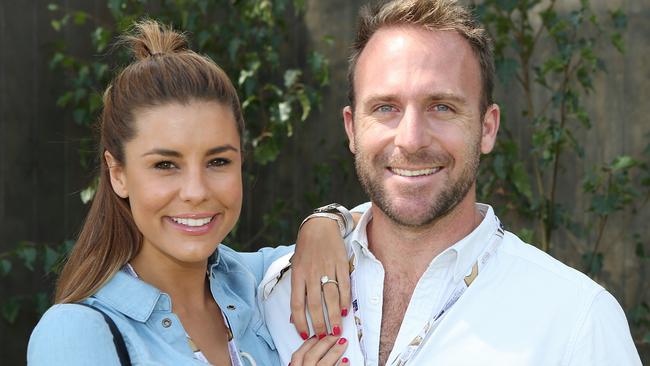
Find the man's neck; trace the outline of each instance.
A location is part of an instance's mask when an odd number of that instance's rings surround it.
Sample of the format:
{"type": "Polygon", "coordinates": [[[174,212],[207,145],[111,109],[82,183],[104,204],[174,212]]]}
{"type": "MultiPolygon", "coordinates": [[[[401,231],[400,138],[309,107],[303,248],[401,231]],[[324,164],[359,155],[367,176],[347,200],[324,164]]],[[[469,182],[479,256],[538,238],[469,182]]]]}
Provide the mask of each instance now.
{"type": "Polygon", "coordinates": [[[419,278],[424,272],[433,259],[445,250],[469,234],[480,224],[482,217],[475,205],[474,199],[462,201],[448,213],[428,225],[420,227],[407,227],[397,224],[383,213],[377,206],[373,205],[372,209],[373,218],[368,224],[367,231],[369,249],[373,254],[383,265],[386,271],[398,271],[419,278]]]}

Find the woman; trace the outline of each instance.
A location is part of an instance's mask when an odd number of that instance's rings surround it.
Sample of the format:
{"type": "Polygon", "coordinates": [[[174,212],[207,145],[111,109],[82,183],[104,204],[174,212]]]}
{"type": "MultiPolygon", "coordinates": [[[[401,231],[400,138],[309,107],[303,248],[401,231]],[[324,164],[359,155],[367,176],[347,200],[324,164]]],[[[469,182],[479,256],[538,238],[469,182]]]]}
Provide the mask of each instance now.
{"type": "MultiPolygon", "coordinates": [[[[183,36],[152,21],[136,24],[136,33],[125,38],[137,59],[115,78],[104,94],[104,107],[101,118],[101,175],[97,192],[77,242],[59,278],[54,305],[43,316],[30,338],[27,358],[30,365],[119,365],[124,356],[137,365],[184,365],[209,363],[215,365],[278,365],[273,344],[256,304],[255,291],[267,264],[288,252],[287,248],[269,249],[245,256],[219,244],[231,230],[239,217],[242,201],[242,152],[243,118],[235,89],[223,71],[210,60],[189,50],[183,36]],[[120,336],[124,339],[128,356],[121,353],[120,336]],[[115,322],[118,333],[110,331],[110,322],[115,322]]],[[[345,347],[345,341],[331,334],[321,340],[311,339],[298,351],[300,363],[336,364],[345,347]]],[[[334,245],[341,246],[339,236],[331,224],[323,224],[336,239],[334,245]]],[[[313,244],[310,255],[325,255],[313,244]]]]}

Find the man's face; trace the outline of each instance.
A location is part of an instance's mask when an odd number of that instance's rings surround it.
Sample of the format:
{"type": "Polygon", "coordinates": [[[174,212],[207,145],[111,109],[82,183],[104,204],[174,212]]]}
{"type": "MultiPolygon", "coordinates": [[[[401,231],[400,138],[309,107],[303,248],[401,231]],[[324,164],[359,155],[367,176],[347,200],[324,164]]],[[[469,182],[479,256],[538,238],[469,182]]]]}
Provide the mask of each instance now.
{"type": "Polygon", "coordinates": [[[354,112],[348,106],[344,110],[344,119],[359,178],[374,204],[394,222],[402,226],[421,227],[432,223],[462,202],[474,204],[475,196],[474,189],[480,154],[489,152],[492,148],[498,127],[499,111],[496,105],[490,107],[483,117],[480,113],[481,81],[479,63],[468,42],[460,35],[451,31],[430,31],[414,27],[388,27],[381,29],[374,34],[359,57],[354,76],[356,105],[354,112]]]}

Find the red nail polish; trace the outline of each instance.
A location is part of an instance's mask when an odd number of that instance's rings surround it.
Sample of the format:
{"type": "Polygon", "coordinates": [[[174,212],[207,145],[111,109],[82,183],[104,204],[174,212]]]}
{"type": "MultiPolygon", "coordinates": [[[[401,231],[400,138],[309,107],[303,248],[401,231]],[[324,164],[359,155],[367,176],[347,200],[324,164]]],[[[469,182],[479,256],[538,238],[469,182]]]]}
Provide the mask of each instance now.
{"type": "Polygon", "coordinates": [[[319,340],[320,340],[326,337],[326,333],[322,333],[318,335],[319,340]]]}
{"type": "Polygon", "coordinates": [[[301,332],[300,335],[303,340],[307,340],[309,336],[308,335],[306,332],[301,332]]]}
{"type": "Polygon", "coordinates": [[[345,315],[346,317],[348,313],[348,309],[347,308],[343,308],[341,311],[341,316],[345,317],[345,315]]]}
{"type": "Polygon", "coordinates": [[[341,330],[339,326],[334,326],[332,330],[332,335],[337,336],[339,336],[341,334],[341,330]]]}
{"type": "Polygon", "coordinates": [[[342,345],[346,343],[347,341],[347,339],[345,338],[340,338],[338,342],[339,345],[342,345]]]}
{"type": "Polygon", "coordinates": [[[341,361],[343,362],[341,363],[348,363],[349,361],[350,360],[346,357],[343,357],[341,361]]]}

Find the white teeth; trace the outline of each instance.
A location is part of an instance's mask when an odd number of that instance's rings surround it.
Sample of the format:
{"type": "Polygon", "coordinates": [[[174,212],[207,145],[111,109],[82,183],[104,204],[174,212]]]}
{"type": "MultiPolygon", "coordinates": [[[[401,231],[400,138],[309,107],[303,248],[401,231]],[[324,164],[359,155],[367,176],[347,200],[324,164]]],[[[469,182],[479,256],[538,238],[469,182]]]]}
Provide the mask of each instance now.
{"type": "Polygon", "coordinates": [[[441,169],[440,167],[436,167],[434,168],[415,170],[409,170],[405,169],[391,168],[391,171],[396,174],[401,176],[410,177],[423,176],[433,174],[437,172],[441,169]]]}
{"type": "Polygon", "coordinates": [[[206,225],[212,221],[212,217],[198,219],[188,218],[180,218],[172,217],[171,219],[175,222],[182,225],[193,227],[197,227],[206,225]]]}

